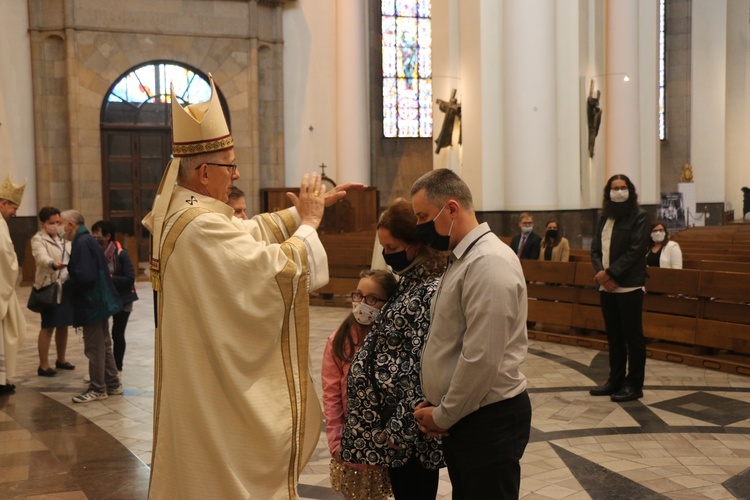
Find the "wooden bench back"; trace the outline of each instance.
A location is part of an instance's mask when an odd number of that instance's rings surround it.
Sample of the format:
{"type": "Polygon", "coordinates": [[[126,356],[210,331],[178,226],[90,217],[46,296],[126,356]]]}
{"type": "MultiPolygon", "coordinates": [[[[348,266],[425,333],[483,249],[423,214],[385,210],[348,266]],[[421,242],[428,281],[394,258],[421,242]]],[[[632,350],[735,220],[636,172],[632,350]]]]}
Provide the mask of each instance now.
{"type": "MultiPolygon", "coordinates": [[[[704,354],[708,350],[730,351],[732,356],[739,357],[737,362],[750,368],[750,274],[701,269],[671,269],[649,268],[644,301],[643,325],[645,337],[661,342],[659,346],[673,346],[675,353],[681,353],[687,348],[704,354]]],[[[599,303],[599,291],[593,279],[594,271],[590,262],[576,262],[560,263],[523,260],[522,265],[528,284],[529,303],[528,320],[536,323],[535,329],[551,329],[555,332],[568,328],[571,334],[582,331],[606,332],[599,303]]]]}

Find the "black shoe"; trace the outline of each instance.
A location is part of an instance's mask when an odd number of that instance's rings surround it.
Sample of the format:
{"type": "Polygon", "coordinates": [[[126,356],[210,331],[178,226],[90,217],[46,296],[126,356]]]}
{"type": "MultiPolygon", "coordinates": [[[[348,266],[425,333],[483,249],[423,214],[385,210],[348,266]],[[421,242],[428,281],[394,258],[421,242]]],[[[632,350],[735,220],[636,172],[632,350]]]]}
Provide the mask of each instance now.
{"type": "Polygon", "coordinates": [[[0,385],[0,394],[9,393],[13,392],[15,390],[16,386],[13,384],[8,384],[4,385],[0,385]]]}
{"type": "Polygon", "coordinates": [[[596,387],[590,390],[589,391],[590,395],[595,396],[610,396],[616,393],[620,390],[621,386],[613,384],[608,381],[608,382],[601,386],[596,387]]]}
{"type": "Polygon", "coordinates": [[[638,399],[643,397],[643,394],[641,390],[637,390],[629,386],[625,386],[619,391],[611,395],[611,401],[616,402],[624,402],[638,399]]]}
{"type": "Polygon", "coordinates": [[[56,360],[55,365],[57,369],[71,370],[75,370],[75,366],[71,364],[71,363],[67,361],[64,363],[62,363],[58,360],[56,360]]]}
{"type": "Polygon", "coordinates": [[[50,368],[49,368],[45,370],[40,367],[38,369],[38,374],[39,376],[48,377],[52,377],[56,375],[57,373],[54,369],[50,368]]]}

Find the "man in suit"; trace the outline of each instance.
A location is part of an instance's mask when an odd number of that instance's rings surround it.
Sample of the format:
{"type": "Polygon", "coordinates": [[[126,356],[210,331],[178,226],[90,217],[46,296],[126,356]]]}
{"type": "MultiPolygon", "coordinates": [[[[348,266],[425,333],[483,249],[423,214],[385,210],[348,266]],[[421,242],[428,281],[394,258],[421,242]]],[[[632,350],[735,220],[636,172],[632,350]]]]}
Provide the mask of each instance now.
{"type": "Polygon", "coordinates": [[[510,244],[511,248],[521,260],[526,259],[538,260],[540,252],[541,241],[541,237],[533,232],[533,216],[526,212],[519,214],[519,220],[518,225],[521,232],[514,236],[510,244]]]}

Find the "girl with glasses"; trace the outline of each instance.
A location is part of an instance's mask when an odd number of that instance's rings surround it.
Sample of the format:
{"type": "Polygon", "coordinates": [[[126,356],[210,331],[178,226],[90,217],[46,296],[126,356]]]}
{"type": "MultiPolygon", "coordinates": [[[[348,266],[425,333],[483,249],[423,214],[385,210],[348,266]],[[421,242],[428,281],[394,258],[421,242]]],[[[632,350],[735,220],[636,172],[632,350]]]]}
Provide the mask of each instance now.
{"type": "Polygon", "coordinates": [[[331,484],[333,491],[343,493],[346,498],[384,499],[389,497],[391,492],[389,477],[386,470],[382,467],[342,462],[340,455],[340,442],[346,416],[347,396],[347,380],[351,361],[364,340],[380,310],[397,288],[396,278],[389,272],[381,270],[365,270],[360,275],[360,280],[356,291],[352,292],[352,311],[337,330],[329,337],[325,348],[321,373],[326,431],[330,450],[332,457],[330,465],[331,484]]]}

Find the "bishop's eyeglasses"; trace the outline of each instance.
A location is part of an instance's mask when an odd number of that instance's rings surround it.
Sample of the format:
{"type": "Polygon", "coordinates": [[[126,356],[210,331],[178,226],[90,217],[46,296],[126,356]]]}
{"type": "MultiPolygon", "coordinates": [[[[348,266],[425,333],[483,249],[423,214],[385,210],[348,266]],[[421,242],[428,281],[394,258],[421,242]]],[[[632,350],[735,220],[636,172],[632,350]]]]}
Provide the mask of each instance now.
{"type": "Polygon", "coordinates": [[[379,302],[387,302],[387,299],[383,299],[373,295],[369,295],[363,296],[359,291],[351,292],[351,301],[359,303],[363,301],[368,305],[375,306],[379,302]]]}
{"type": "MultiPolygon", "coordinates": [[[[237,169],[237,164],[230,164],[207,162],[206,165],[210,165],[222,167],[230,169],[229,174],[230,172],[230,177],[233,176],[237,169]]],[[[197,170],[204,164],[201,164],[194,169],[197,170]]]]}

